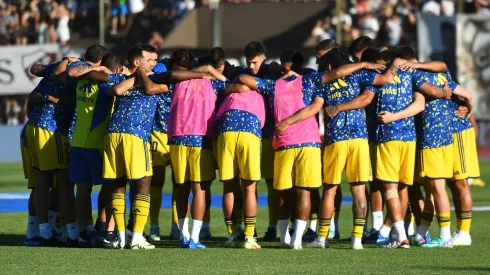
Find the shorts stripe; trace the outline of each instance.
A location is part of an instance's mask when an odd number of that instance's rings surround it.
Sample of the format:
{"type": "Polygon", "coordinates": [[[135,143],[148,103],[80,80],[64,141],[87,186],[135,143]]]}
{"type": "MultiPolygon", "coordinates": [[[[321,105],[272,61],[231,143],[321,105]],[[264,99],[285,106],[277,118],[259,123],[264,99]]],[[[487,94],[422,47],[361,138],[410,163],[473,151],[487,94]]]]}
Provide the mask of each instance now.
{"type": "Polygon", "coordinates": [[[462,173],[465,174],[467,173],[465,157],[464,152],[464,147],[462,133],[460,132],[461,133],[457,133],[458,150],[459,150],[462,173]]]}
{"type": "Polygon", "coordinates": [[[145,159],[146,171],[149,171],[149,161],[147,144],[146,142],[142,141],[143,143],[145,155],[145,159]]]}

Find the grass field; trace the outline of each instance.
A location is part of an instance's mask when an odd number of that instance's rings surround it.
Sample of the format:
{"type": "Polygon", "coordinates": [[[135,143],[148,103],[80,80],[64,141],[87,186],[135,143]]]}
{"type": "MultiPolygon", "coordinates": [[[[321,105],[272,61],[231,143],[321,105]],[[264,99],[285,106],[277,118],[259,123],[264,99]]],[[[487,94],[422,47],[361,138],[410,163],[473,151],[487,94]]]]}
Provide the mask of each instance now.
{"type": "MultiPolygon", "coordinates": [[[[240,249],[225,249],[221,248],[226,236],[221,209],[216,208],[212,210],[212,239],[203,241],[210,249],[198,251],[191,251],[178,248],[178,242],[165,239],[157,245],[157,249],[151,251],[51,248],[29,248],[21,246],[25,232],[27,213],[0,213],[0,274],[21,274],[32,273],[49,274],[95,273],[102,274],[182,274],[186,273],[207,274],[299,274],[352,273],[373,274],[396,273],[440,274],[455,273],[470,273],[479,274],[490,273],[490,226],[490,212],[473,212],[472,233],[473,245],[469,247],[456,247],[452,249],[429,249],[413,248],[406,250],[393,250],[381,249],[365,245],[364,251],[351,251],[347,241],[331,242],[331,248],[323,250],[309,249],[305,248],[301,251],[281,250],[277,249],[278,244],[259,242],[264,249],[257,251],[247,251],[240,249]]],[[[27,192],[20,163],[0,164],[0,192],[27,192]]],[[[350,207],[346,205],[342,209],[340,221],[340,230],[342,239],[348,237],[352,226],[350,207]]],[[[490,206],[490,188],[473,187],[475,206],[490,206]]],[[[267,208],[259,208],[257,230],[261,237],[267,226],[267,208]]],[[[169,229],[170,209],[162,209],[161,218],[162,234],[167,234],[169,229]]],[[[481,162],[483,179],[490,183],[490,162],[481,162]]],[[[222,190],[221,184],[215,183],[212,191],[217,193],[222,190]]],[[[266,189],[263,183],[258,188],[258,193],[265,193],[266,189]]],[[[437,223],[430,231],[437,236],[437,223]]],[[[456,225],[454,214],[452,220],[452,228],[456,225]]],[[[346,184],[344,190],[348,193],[346,184]]]]}

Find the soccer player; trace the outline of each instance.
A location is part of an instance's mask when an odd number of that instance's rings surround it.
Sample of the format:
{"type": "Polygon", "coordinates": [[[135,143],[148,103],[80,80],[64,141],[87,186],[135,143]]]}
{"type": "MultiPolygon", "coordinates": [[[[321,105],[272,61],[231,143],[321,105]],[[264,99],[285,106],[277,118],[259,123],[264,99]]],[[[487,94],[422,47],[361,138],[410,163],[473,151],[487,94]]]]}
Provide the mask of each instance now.
{"type": "MultiPolygon", "coordinates": [[[[48,211],[49,191],[53,182],[53,175],[57,180],[58,187],[60,194],[60,205],[63,210],[68,229],[68,237],[67,242],[69,246],[77,246],[79,236],[78,227],[76,221],[73,189],[68,180],[68,156],[70,148],[70,144],[68,133],[61,126],[68,126],[66,125],[59,125],[63,117],[60,117],[59,109],[55,106],[58,101],[58,99],[51,96],[57,93],[61,93],[63,88],[52,76],[60,63],[49,66],[48,76],[43,78],[37,88],[33,91],[29,97],[30,102],[34,105],[27,128],[27,134],[28,145],[31,157],[32,167],[36,170],[35,174],[37,179],[34,201],[39,224],[40,236],[40,241],[41,245],[57,245],[50,228],[48,221],[48,211]]],[[[61,67],[61,72],[65,69],[61,67]]]]}
{"type": "Polygon", "coordinates": [[[353,41],[349,47],[348,52],[354,62],[357,62],[361,60],[362,54],[366,49],[371,48],[374,46],[374,40],[371,38],[367,36],[361,36],[353,41]]]}
{"type": "MultiPolygon", "coordinates": [[[[282,126],[278,124],[274,136],[275,161],[274,172],[274,189],[279,191],[279,224],[281,235],[281,247],[289,247],[293,249],[302,249],[301,239],[306,226],[306,221],[310,212],[310,190],[321,187],[320,154],[320,140],[317,121],[313,117],[318,111],[307,117],[302,115],[295,115],[295,113],[311,103],[314,92],[322,84],[350,74],[368,65],[364,63],[344,66],[326,73],[311,73],[304,76],[291,76],[276,82],[271,80],[265,80],[245,75],[239,76],[238,81],[257,91],[265,96],[273,110],[276,123],[280,121],[284,121],[282,126]],[[294,233],[291,241],[288,230],[291,200],[295,195],[297,210],[294,233]],[[298,123],[288,128],[288,124],[298,123]]],[[[377,68],[381,66],[369,65],[377,68]]]]}
{"type": "MultiPolygon", "coordinates": [[[[369,161],[369,150],[367,142],[367,134],[364,116],[364,109],[338,113],[325,121],[325,148],[323,160],[324,174],[324,193],[320,210],[319,223],[319,236],[307,247],[328,247],[328,241],[327,237],[334,208],[334,200],[337,187],[340,183],[342,172],[346,170],[348,179],[351,185],[351,189],[354,199],[353,207],[354,221],[351,243],[353,249],[362,249],[361,238],[365,222],[366,200],[364,184],[371,180],[372,176],[369,161]]],[[[359,70],[365,68],[383,68],[383,65],[364,63],[350,64],[348,68],[352,68],[351,74],[329,83],[322,89],[315,93],[313,103],[280,123],[276,128],[282,128],[293,123],[307,119],[320,111],[325,101],[331,110],[334,106],[351,100],[360,95],[360,86],[372,84],[379,85],[390,83],[393,79],[399,60],[383,75],[378,75],[373,71],[359,70]]],[[[331,69],[346,67],[341,65],[348,63],[348,57],[337,50],[329,53],[327,66],[331,69]]]]}
{"type": "MultiPolygon", "coordinates": [[[[225,92],[225,81],[198,79],[192,79],[179,82],[172,89],[172,101],[168,119],[169,123],[168,132],[170,151],[170,158],[177,188],[176,196],[177,202],[177,209],[182,237],[182,246],[192,249],[202,249],[206,247],[198,240],[206,206],[206,194],[209,190],[210,184],[214,177],[214,171],[212,155],[212,143],[211,139],[214,133],[214,120],[216,96],[225,92]],[[188,199],[191,188],[193,193],[192,210],[193,223],[190,237],[184,225],[188,207],[188,199]],[[199,96],[194,95],[199,92],[199,96]]],[[[172,55],[172,66],[187,70],[191,69],[194,62],[194,57],[188,50],[176,50],[172,55]]],[[[148,94],[158,93],[160,92],[152,87],[160,86],[155,84],[163,81],[158,75],[153,79],[154,83],[145,75],[139,74],[148,94]]],[[[206,70],[210,71],[215,77],[224,78],[213,68],[207,65],[206,70]]]]}

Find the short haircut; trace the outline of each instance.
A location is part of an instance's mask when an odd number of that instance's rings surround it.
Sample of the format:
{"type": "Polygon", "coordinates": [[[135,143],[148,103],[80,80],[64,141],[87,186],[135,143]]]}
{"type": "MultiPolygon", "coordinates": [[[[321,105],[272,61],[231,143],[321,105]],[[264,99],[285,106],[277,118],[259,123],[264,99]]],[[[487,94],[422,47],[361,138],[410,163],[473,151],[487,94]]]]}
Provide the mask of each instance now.
{"type": "Polygon", "coordinates": [[[216,64],[218,64],[225,61],[225,52],[222,48],[218,47],[214,47],[216,48],[211,49],[209,53],[210,57],[211,57],[215,60],[216,64]]]}
{"type": "Polygon", "coordinates": [[[325,39],[318,43],[318,44],[316,47],[316,51],[324,50],[326,51],[330,50],[334,48],[338,48],[339,47],[336,41],[332,39],[325,39]]]}
{"type": "Polygon", "coordinates": [[[110,70],[114,72],[117,68],[121,66],[121,58],[117,55],[113,53],[109,52],[104,55],[101,61],[101,65],[106,67],[110,70]]]}
{"type": "Polygon", "coordinates": [[[393,54],[393,59],[395,58],[399,58],[407,60],[414,59],[416,59],[416,54],[415,50],[408,46],[399,46],[395,48],[393,54]]]}
{"type": "Polygon", "coordinates": [[[247,60],[249,60],[261,55],[265,55],[266,54],[266,50],[265,46],[262,42],[254,41],[246,45],[245,49],[244,54],[247,60]]]}
{"type": "Polygon", "coordinates": [[[210,56],[209,55],[200,57],[199,58],[196,65],[198,67],[206,65],[210,65],[215,68],[217,67],[217,64],[215,60],[210,56]]]}
{"type": "Polygon", "coordinates": [[[283,52],[280,57],[280,62],[282,63],[289,62],[293,62],[293,58],[294,54],[292,50],[288,50],[284,52],[283,52]]]}
{"type": "Polygon", "coordinates": [[[393,54],[393,50],[387,49],[389,50],[382,51],[380,54],[381,59],[385,61],[387,63],[391,62],[393,54]]]}
{"type": "Polygon", "coordinates": [[[327,53],[324,57],[325,57],[325,62],[326,62],[325,66],[327,69],[329,64],[332,70],[333,69],[340,67],[342,65],[347,64],[351,61],[349,61],[349,57],[347,54],[343,53],[338,49],[333,49],[327,53]]]}
{"type": "Polygon", "coordinates": [[[96,45],[93,45],[87,48],[84,59],[87,61],[95,63],[101,61],[102,57],[108,52],[106,48],[100,45],[96,45]]]}
{"type": "Polygon", "coordinates": [[[157,53],[157,49],[154,47],[148,44],[143,44],[145,45],[141,45],[139,46],[143,49],[141,50],[152,53],[157,53]]]}
{"type": "Polygon", "coordinates": [[[143,58],[143,50],[141,46],[134,46],[130,48],[127,55],[127,61],[131,66],[134,60],[143,58]]]}
{"type": "Polygon", "coordinates": [[[194,64],[194,56],[189,50],[185,49],[180,49],[173,52],[171,58],[172,66],[177,66],[184,67],[191,70],[194,64]]]}
{"type": "Polygon", "coordinates": [[[361,36],[353,41],[348,50],[349,54],[352,56],[356,55],[355,54],[364,50],[371,47],[374,47],[374,40],[367,36],[361,36]]]}
{"type": "Polygon", "coordinates": [[[367,62],[374,63],[381,59],[381,55],[380,51],[374,48],[368,48],[363,51],[360,61],[363,62],[367,62]]]}

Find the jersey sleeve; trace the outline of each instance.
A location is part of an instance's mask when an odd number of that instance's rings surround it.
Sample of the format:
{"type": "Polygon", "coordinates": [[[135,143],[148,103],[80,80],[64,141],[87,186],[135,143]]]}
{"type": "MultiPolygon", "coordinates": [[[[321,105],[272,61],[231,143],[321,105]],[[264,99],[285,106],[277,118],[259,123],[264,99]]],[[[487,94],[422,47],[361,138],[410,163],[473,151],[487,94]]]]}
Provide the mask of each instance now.
{"type": "Polygon", "coordinates": [[[213,88],[213,90],[216,95],[220,95],[224,94],[226,87],[226,82],[224,81],[216,80],[212,79],[211,82],[211,84],[213,88]]]}
{"type": "Polygon", "coordinates": [[[447,83],[449,88],[453,91],[457,88],[458,84],[453,80],[450,72],[449,69],[448,69],[446,73],[447,83]]]}
{"type": "Polygon", "coordinates": [[[412,84],[414,89],[417,89],[427,82],[428,78],[425,72],[418,70],[414,69],[411,71],[412,75],[412,84]]]}
{"type": "Polygon", "coordinates": [[[125,80],[125,76],[122,74],[109,74],[108,77],[109,78],[109,82],[107,83],[99,83],[99,92],[101,92],[105,94],[107,94],[107,92],[110,87],[115,85],[125,80]]]}
{"type": "Polygon", "coordinates": [[[270,98],[272,98],[274,95],[275,85],[275,81],[273,80],[263,79],[259,78],[255,78],[256,82],[257,92],[261,94],[270,98]]]}
{"type": "Polygon", "coordinates": [[[354,73],[354,77],[356,77],[358,82],[360,86],[369,85],[371,85],[374,81],[375,78],[377,74],[375,71],[371,70],[359,70],[354,73]]]}
{"type": "Polygon", "coordinates": [[[362,87],[362,91],[360,92],[368,91],[372,91],[375,95],[378,91],[378,90],[375,86],[371,85],[365,85],[362,87]]]}

